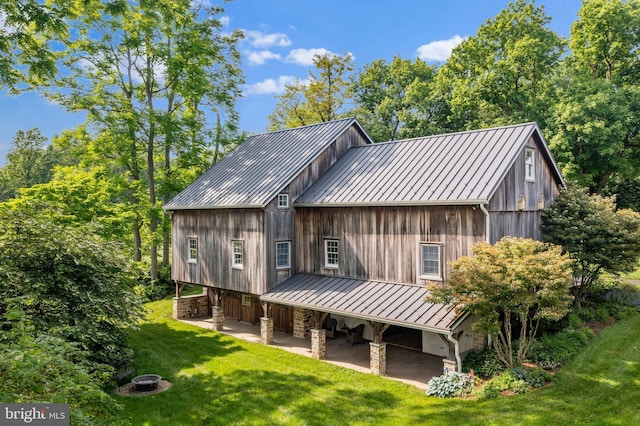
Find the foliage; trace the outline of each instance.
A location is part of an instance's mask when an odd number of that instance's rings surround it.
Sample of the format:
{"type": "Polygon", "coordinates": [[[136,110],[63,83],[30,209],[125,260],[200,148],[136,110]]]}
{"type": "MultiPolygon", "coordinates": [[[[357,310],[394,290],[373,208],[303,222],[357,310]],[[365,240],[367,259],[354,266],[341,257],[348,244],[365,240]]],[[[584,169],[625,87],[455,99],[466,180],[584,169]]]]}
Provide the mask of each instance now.
{"type": "Polygon", "coordinates": [[[430,379],[427,385],[426,394],[440,398],[448,398],[465,396],[471,393],[475,387],[475,377],[469,374],[453,372],[453,374],[434,377],[430,379]]]}
{"type": "Polygon", "coordinates": [[[78,344],[79,350],[88,351],[91,361],[117,366],[129,362],[133,355],[126,342],[126,328],[136,324],[140,314],[140,300],[133,292],[121,246],[115,243],[107,242],[94,234],[91,226],[73,227],[51,221],[37,212],[6,209],[0,213],[0,290],[3,295],[0,305],[0,315],[4,315],[11,310],[18,309],[24,312],[35,328],[36,333],[48,333],[78,344]]]}
{"type": "Polygon", "coordinates": [[[575,285],[571,288],[579,306],[585,297],[591,292],[595,282],[602,272],[617,274],[634,270],[637,266],[640,255],[640,215],[630,210],[616,210],[613,199],[594,195],[588,195],[586,190],[573,187],[561,192],[552,205],[542,213],[542,232],[546,241],[562,246],[564,252],[571,257],[575,285]]]}
{"type": "Polygon", "coordinates": [[[0,342],[0,401],[7,403],[47,402],[58,403],[66,403],[70,405],[71,424],[100,424],[122,408],[116,401],[102,390],[113,370],[108,368],[96,370],[95,365],[87,362],[87,353],[78,349],[76,345],[59,338],[46,334],[34,334],[34,329],[24,317],[22,312],[13,310],[6,316],[12,319],[3,325],[4,330],[0,342]]]}
{"type": "Polygon", "coordinates": [[[547,121],[547,112],[553,97],[553,87],[550,83],[550,78],[563,53],[565,42],[549,28],[550,18],[545,14],[543,6],[536,7],[533,3],[522,0],[514,0],[494,18],[486,21],[478,30],[476,36],[467,38],[454,49],[448,61],[439,71],[434,89],[448,106],[450,126],[458,130],[465,130],[526,121],[536,121],[544,128],[547,121]]]}
{"type": "MultiPolygon", "coordinates": [[[[134,280],[136,284],[134,288],[134,292],[148,301],[160,300],[175,291],[174,283],[171,279],[171,271],[170,267],[161,265],[159,268],[158,278],[153,280],[150,276],[148,266],[143,264],[141,265],[134,265],[136,276],[134,280]]],[[[202,288],[198,286],[198,291],[202,293],[202,288]]],[[[182,295],[186,295],[183,291],[182,295]]]]}
{"type": "Polygon", "coordinates": [[[437,133],[441,130],[435,123],[439,119],[435,116],[440,110],[429,101],[431,86],[436,74],[436,69],[418,58],[413,62],[396,57],[389,63],[381,59],[366,65],[353,79],[351,83],[355,107],[353,113],[374,140],[380,142],[422,136],[437,133]]]}
{"type": "Polygon", "coordinates": [[[479,352],[471,352],[464,357],[463,365],[463,369],[466,373],[472,370],[478,375],[486,378],[491,377],[505,370],[505,367],[494,350],[490,349],[485,349],[479,352]]]}
{"type": "Polygon", "coordinates": [[[510,369],[497,376],[493,377],[482,387],[474,394],[480,399],[488,399],[497,397],[502,392],[510,391],[517,394],[529,391],[531,387],[524,378],[521,378],[526,375],[522,373],[520,378],[518,373],[525,370],[520,370],[510,369]]]}
{"type": "Polygon", "coordinates": [[[454,303],[459,304],[460,308],[479,316],[478,326],[486,333],[497,336],[494,342],[495,350],[500,360],[508,368],[521,365],[525,359],[532,340],[536,333],[541,320],[559,320],[567,313],[571,298],[567,291],[571,278],[570,261],[567,255],[561,253],[561,248],[530,239],[504,238],[496,244],[476,243],[473,247],[473,257],[462,257],[451,263],[451,271],[446,286],[432,288],[431,301],[449,304],[454,303]],[[515,319],[521,324],[519,336],[512,336],[512,323],[515,319]],[[515,340],[520,342],[514,355],[512,347],[515,340]]]}
{"type": "Polygon", "coordinates": [[[313,61],[317,74],[310,71],[308,79],[304,81],[297,80],[292,84],[286,84],[284,94],[280,95],[275,109],[268,117],[268,130],[277,130],[302,126],[335,120],[344,117],[346,105],[350,102],[351,96],[347,76],[353,69],[351,54],[346,53],[342,56],[333,54],[315,55],[313,61]]]}
{"type": "Polygon", "coordinates": [[[593,331],[587,327],[576,329],[568,328],[552,335],[544,335],[533,343],[530,352],[530,359],[543,368],[549,370],[555,369],[565,364],[576,355],[576,353],[586,345],[594,336],[593,331]]]}

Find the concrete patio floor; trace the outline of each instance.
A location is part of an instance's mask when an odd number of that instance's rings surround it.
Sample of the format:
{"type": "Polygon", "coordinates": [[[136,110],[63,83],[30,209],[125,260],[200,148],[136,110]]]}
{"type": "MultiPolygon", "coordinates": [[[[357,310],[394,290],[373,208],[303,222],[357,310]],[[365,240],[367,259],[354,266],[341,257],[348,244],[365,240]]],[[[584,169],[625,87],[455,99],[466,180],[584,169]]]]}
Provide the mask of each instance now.
{"type": "MultiPolygon", "coordinates": [[[[443,367],[442,358],[415,350],[397,346],[392,344],[387,344],[387,373],[385,377],[403,382],[425,390],[427,382],[433,377],[441,375],[443,367]]],[[[325,361],[336,365],[370,374],[369,359],[369,343],[353,345],[347,342],[344,334],[340,334],[334,339],[327,339],[325,361]]],[[[283,332],[275,331],[273,346],[300,355],[311,357],[311,343],[309,337],[302,339],[283,332]]],[[[260,332],[260,326],[248,324],[231,319],[226,319],[224,323],[224,329],[221,333],[255,343],[261,343],[260,332]]],[[[194,318],[180,320],[186,323],[209,329],[213,328],[211,318],[194,318]]]]}

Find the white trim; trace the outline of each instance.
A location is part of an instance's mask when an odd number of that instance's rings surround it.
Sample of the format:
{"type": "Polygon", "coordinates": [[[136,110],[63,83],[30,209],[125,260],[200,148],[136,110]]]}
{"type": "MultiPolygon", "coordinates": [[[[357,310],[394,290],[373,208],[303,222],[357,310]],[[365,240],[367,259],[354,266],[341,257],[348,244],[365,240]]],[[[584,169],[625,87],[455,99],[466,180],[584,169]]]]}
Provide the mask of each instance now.
{"type": "Polygon", "coordinates": [[[288,241],[276,241],[276,248],[275,252],[276,264],[276,269],[280,270],[285,269],[290,269],[291,267],[291,241],[286,240],[288,241]],[[287,246],[287,264],[288,265],[284,266],[278,264],[278,245],[281,244],[286,244],[287,246]]]}
{"type": "Polygon", "coordinates": [[[290,207],[289,206],[289,195],[285,193],[279,193],[277,197],[277,207],[282,209],[290,207]],[[280,202],[283,201],[283,203],[280,202]]]}
{"type": "Polygon", "coordinates": [[[187,262],[190,263],[197,263],[198,259],[198,238],[194,236],[190,236],[192,237],[187,237],[187,262]],[[192,242],[194,242],[194,246],[191,245],[192,242]]]}
{"type": "Polygon", "coordinates": [[[339,239],[331,238],[323,238],[324,254],[324,263],[323,267],[329,269],[338,269],[340,261],[340,243],[339,239]],[[336,258],[336,262],[330,261],[329,252],[329,243],[335,243],[335,250],[330,253],[336,256],[331,256],[336,258]]]}
{"type": "Polygon", "coordinates": [[[535,182],[535,150],[532,148],[525,148],[524,155],[524,161],[525,181],[530,182],[535,182]],[[529,155],[529,160],[528,158],[529,155]]]}
{"type": "Polygon", "coordinates": [[[237,269],[244,269],[244,240],[232,240],[231,249],[232,247],[231,254],[231,260],[232,268],[237,269]],[[236,243],[240,244],[240,252],[236,254],[236,243]],[[236,262],[236,255],[240,255],[240,263],[236,262]]]}
{"type": "MultiPolygon", "coordinates": [[[[443,244],[439,242],[424,241],[419,243],[419,257],[418,255],[419,266],[418,271],[419,275],[418,279],[430,280],[443,281],[443,275],[442,267],[443,263],[442,261],[443,251],[443,244]],[[424,259],[423,257],[424,253],[423,248],[427,247],[433,247],[437,248],[437,263],[438,274],[424,274],[424,259]]],[[[428,259],[432,261],[435,259],[428,259]]]]}

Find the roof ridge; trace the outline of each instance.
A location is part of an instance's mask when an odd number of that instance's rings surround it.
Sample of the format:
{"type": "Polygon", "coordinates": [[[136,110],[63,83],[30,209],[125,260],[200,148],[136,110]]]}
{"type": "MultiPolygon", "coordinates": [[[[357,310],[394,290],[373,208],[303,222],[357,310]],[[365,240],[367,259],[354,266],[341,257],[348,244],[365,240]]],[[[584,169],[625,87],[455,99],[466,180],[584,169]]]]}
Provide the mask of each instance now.
{"type": "Polygon", "coordinates": [[[347,117],[345,118],[332,120],[324,122],[316,123],[295,127],[263,132],[250,135],[247,139],[260,136],[273,134],[303,129],[312,127],[317,126],[326,125],[343,121],[356,120],[355,117],[347,117]]]}

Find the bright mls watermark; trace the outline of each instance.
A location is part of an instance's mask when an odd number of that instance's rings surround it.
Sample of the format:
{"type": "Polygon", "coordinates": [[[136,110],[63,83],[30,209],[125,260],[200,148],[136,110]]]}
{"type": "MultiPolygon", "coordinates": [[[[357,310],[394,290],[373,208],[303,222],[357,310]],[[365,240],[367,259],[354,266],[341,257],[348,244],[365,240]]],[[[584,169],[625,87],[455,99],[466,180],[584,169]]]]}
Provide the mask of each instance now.
{"type": "Polygon", "coordinates": [[[28,403],[22,404],[8,404],[0,403],[0,425],[4,426],[23,425],[27,424],[43,426],[69,426],[69,404],[28,403]]]}

